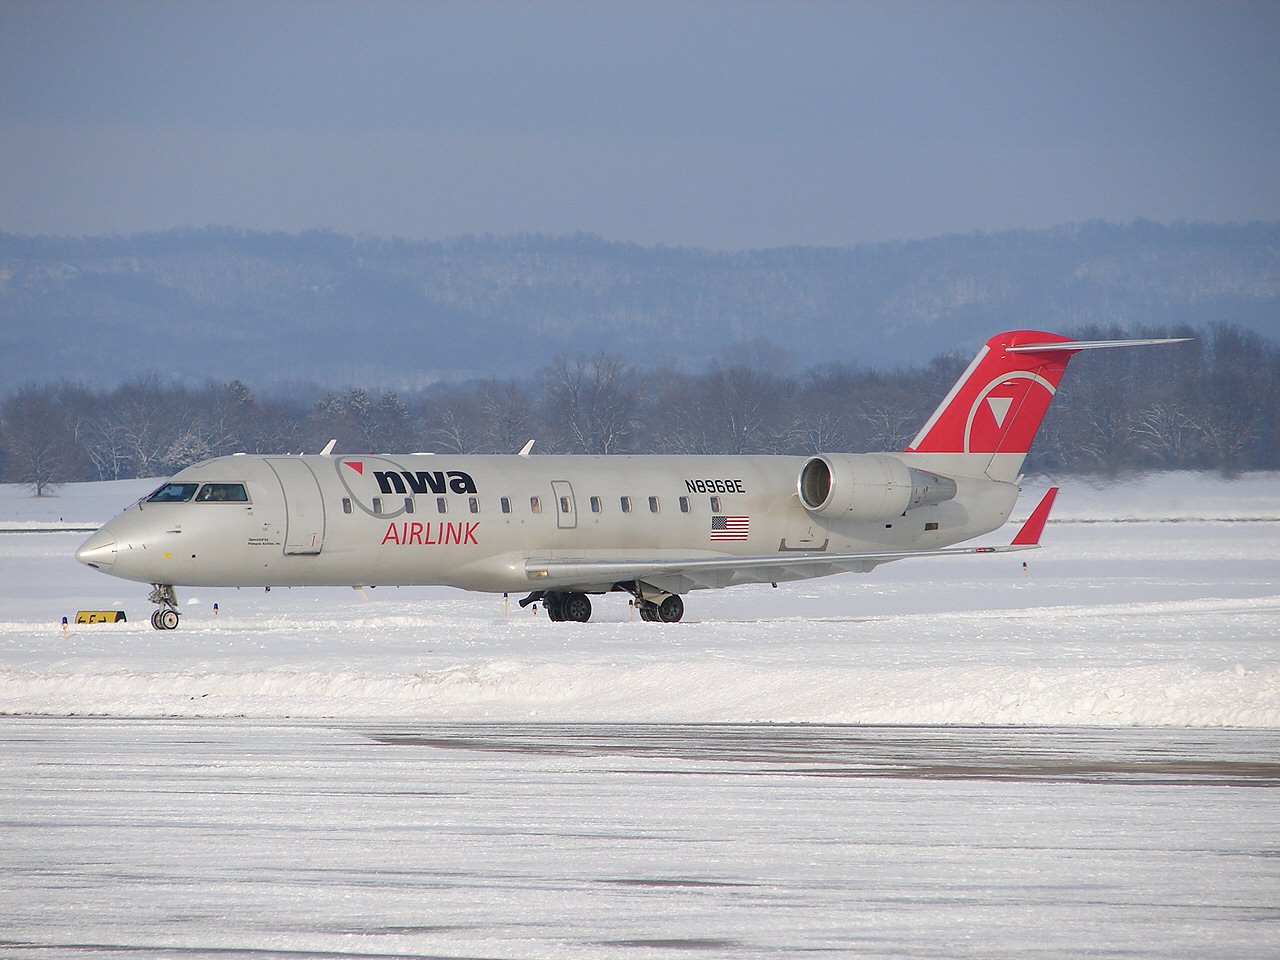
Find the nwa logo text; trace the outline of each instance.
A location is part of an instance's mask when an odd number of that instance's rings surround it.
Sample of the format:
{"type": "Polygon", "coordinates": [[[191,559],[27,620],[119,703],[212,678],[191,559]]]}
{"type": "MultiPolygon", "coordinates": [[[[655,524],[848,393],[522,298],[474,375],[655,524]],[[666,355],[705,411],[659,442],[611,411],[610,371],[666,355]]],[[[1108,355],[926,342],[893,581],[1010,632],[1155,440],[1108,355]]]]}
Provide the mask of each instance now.
{"type": "Polygon", "coordinates": [[[476,485],[470,475],[461,471],[373,471],[381,493],[386,494],[424,494],[428,493],[441,494],[448,492],[460,494],[477,493],[476,485]]]}

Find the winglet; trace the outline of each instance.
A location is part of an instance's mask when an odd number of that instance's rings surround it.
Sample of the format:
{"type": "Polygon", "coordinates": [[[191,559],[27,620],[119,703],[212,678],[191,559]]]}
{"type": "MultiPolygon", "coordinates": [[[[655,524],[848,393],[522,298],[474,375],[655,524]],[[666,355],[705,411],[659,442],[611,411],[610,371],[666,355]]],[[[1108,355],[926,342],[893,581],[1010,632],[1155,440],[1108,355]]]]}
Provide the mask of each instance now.
{"type": "Polygon", "coordinates": [[[1058,487],[1051,487],[1017,533],[1010,545],[1017,546],[1038,546],[1039,540],[1058,491],[1058,487]]]}

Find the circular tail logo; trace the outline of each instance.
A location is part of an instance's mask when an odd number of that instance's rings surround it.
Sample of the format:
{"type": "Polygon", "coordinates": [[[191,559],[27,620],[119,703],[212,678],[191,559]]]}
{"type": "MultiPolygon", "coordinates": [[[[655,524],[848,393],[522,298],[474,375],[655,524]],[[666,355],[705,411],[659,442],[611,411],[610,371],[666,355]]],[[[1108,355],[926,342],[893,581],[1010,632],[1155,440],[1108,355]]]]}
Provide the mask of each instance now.
{"type": "Polygon", "coordinates": [[[964,436],[964,453],[1027,452],[1055,391],[1054,385],[1041,375],[1027,370],[1003,374],[986,385],[975,397],[967,418],[964,436]]]}

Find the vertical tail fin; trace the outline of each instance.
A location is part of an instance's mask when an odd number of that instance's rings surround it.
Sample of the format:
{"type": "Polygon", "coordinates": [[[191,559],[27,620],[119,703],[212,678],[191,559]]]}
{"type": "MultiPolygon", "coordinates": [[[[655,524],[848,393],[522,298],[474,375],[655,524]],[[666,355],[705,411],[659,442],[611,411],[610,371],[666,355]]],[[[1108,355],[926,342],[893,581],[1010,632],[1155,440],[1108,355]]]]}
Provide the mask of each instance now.
{"type": "Polygon", "coordinates": [[[1021,329],[997,334],[987,341],[968,368],[907,448],[906,453],[945,455],[954,472],[974,476],[985,473],[990,479],[1011,482],[1016,478],[1071,357],[1085,349],[1181,342],[1169,339],[1155,340],[1076,341],[1062,335],[1021,329]]]}

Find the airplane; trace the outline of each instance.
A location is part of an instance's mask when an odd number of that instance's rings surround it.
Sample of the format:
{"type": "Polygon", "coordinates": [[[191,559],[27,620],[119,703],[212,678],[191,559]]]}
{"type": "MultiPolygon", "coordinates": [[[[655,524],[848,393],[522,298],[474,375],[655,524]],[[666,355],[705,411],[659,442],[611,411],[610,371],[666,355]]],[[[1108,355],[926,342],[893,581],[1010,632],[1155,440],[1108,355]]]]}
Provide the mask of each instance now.
{"type": "Polygon", "coordinates": [[[1184,342],[1180,339],[1081,341],[1037,330],[1014,330],[992,336],[903,452],[821,453],[809,456],[636,456],[530,455],[531,443],[514,455],[334,455],[332,441],[320,455],[229,455],[189,466],[99,528],[75,553],[78,561],[110,575],[151,585],[152,626],[165,631],[179,626],[177,587],[440,585],[493,593],[527,593],[520,605],[540,602],[551,621],[587,622],[592,614],[591,597],[615,591],[630,594],[645,621],[675,623],[684,617],[683,596],[694,590],[807,579],[846,572],[869,572],[884,563],[915,557],[998,553],[1036,548],[1057,490],[1052,487],[1008,546],[954,547],[1003,526],[1018,499],[1021,466],[1071,357],[1095,349],[1184,342]]]}

